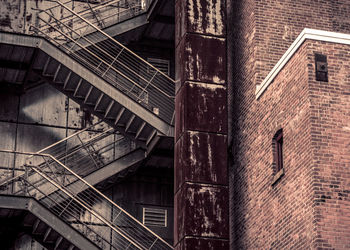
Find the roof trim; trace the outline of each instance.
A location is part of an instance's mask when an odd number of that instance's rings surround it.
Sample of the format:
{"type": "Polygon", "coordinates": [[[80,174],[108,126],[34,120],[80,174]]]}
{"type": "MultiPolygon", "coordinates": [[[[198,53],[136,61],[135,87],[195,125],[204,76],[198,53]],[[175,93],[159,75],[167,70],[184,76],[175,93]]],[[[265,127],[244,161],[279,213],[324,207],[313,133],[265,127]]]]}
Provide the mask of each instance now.
{"type": "Polygon", "coordinates": [[[350,45],[350,35],[348,34],[332,32],[320,30],[312,29],[305,28],[296,39],[273,68],[262,82],[262,83],[256,86],[256,99],[259,99],[260,97],[278,74],[284,67],[290,59],[296,52],[306,39],[336,43],[350,45]]]}

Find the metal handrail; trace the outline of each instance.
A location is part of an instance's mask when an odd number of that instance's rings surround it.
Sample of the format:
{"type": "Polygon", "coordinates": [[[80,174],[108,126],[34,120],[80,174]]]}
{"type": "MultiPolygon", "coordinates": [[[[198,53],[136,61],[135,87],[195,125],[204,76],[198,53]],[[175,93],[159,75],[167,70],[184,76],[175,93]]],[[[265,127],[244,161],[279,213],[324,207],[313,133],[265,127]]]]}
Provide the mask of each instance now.
{"type": "MultiPolygon", "coordinates": [[[[91,213],[97,218],[103,222],[114,231],[120,235],[123,234],[128,241],[132,242],[134,246],[140,249],[150,249],[154,246],[160,247],[162,249],[174,249],[170,245],[154,233],[133,217],[126,211],[120,207],[106,196],[87,182],[82,178],[51,155],[39,153],[22,152],[7,150],[0,150],[0,152],[22,154],[47,158],[56,164],[52,167],[59,167],[60,169],[70,173],[70,175],[75,177],[73,182],[79,181],[79,183],[85,185],[88,189],[90,196],[79,195],[81,194],[75,189],[70,190],[54,181],[53,179],[49,177],[50,173],[38,168],[38,166],[26,165],[26,167],[31,169],[55,186],[57,191],[51,190],[50,195],[58,191],[63,192],[78,203],[85,209],[91,213]],[[138,242],[130,238],[134,235],[127,233],[126,229],[118,228],[114,221],[121,213],[124,216],[134,224],[129,225],[132,227],[135,234],[137,230],[141,230],[142,233],[148,234],[148,236],[144,236],[146,243],[138,242]],[[92,204],[89,205],[89,200],[91,204],[91,199],[101,202],[106,202],[106,204],[110,204],[111,212],[114,209],[119,212],[118,216],[109,221],[94,210],[92,204]],[[149,237],[154,237],[153,241],[149,243],[149,237]],[[142,244],[150,243],[150,246],[142,245],[142,244]]],[[[29,177],[26,181],[30,181],[29,177]]],[[[42,183],[38,185],[46,185],[42,183]]],[[[24,178],[22,175],[20,178],[24,178]]],[[[19,180],[19,177],[15,178],[19,180]]]]}
{"type": "MultiPolygon", "coordinates": [[[[30,179],[25,176],[17,176],[14,180],[24,181],[29,184],[33,188],[24,187],[23,191],[25,195],[29,195],[34,197],[44,205],[51,211],[57,214],[57,208],[62,208],[62,202],[66,201],[70,199],[80,206],[73,207],[70,211],[65,208],[63,210],[59,210],[61,215],[68,212],[69,215],[74,217],[76,213],[82,210],[89,213],[94,218],[114,232],[121,236],[135,247],[138,249],[144,249],[122,232],[120,229],[113,225],[106,219],[93,209],[75,194],[73,194],[60,185],[49,177],[49,173],[46,173],[36,166],[26,165],[26,168],[37,174],[37,177],[41,177],[46,182],[31,182],[30,179]],[[60,195],[61,200],[59,199],[54,199],[50,196],[53,194],[60,195]],[[34,189],[39,191],[42,195],[38,197],[38,193],[30,194],[34,189]],[[52,201],[49,203],[46,201],[48,200],[52,201]],[[53,186],[54,190],[51,190],[53,186]]],[[[44,159],[48,158],[64,168],[64,165],[51,156],[46,154],[39,154],[28,152],[22,152],[6,150],[0,150],[0,152],[13,153],[11,154],[32,155],[37,156],[44,159]]],[[[85,224],[89,231],[93,232],[108,245],[114,249],[119,249],[119,247],[113,246],[110,241],[106,240],[102,232],[96,232],[93,226],[86,223],[80,218],[75,216],[79,223],[80,224],[85,224]]],[[[89,235],[84,234],[98,245],[103,248],[103,245],[99,244],[89,235]]],[[[59,217],[69,223],[70,221],[62,216],[59,217]]],[[[79,227],[75,229],[79,229],[79,227]]]]}
{"type": "MultiPolygon", "coordinates": [[[[100,146],[96,148],[94,153],[97,155],[106,153],[111,150],[113,150],[116,145],[124,140],[127,140],[128,144],[132,144],[130,150],[135,150],[135,144],[119,134],[115,134],[115,129],[109,127],[102,131],[96,127],[101,125],[102,121],[100,121],[92,125],[76,132],[71,135],[56,142],[36,152],[38,154],[42,153],[46,153],[51,155],[61,161],[67,161],[70,166],[74,169],[74,165],[83,164],[85,165],[84,172],[80,173],[80,177],[84,177],[97,168],[101,168],[110,163],[116,160],[124,154],[120,154],[112,153],[113,157],[108,160],[109,161],[104,161],[102,165],[93,167],[90,167],[91,162],[88,157],[93,157],[82,145],[81,141],[75,142],[78,136],[83,137],[88,135],[93,131],[97,131],[95,136],[90,137],[87,141],[82,142],[88,147],[92,146],[96,143],[111,136],[117,135],[121,137],[116,139],[112,138],[109,143],[100,146]],[[82,155],[77,163],[77,156],[82,155]],[[84,151],[88,153],[88,155],[84,155],[84,151]]],[[[2,182],[0,182],[0,186],[12,180],[14,178],[10,178],[2,182]]],[[[25,162],[29,162],[33,156],[28,156],[25,162]]],[[[25,172],[23,174],[18,176],[24,176],[25,172]]]]}
{"type": "Polygon", "coordinates": [[[45,151],[61,143],[70,139],[72,139],[71,138],[83,133],[84,132],[90,130],[92,130],[92,128],[102,123],[102,120],[100,120],[100,121],[95,124],[94,124],[90,126],[80,130],[54,143],[36,152],[36,153],[40,153],[45,151]]]}
{"type": "MultiPolygon", "coordinates": [[[[77,215],[67,209],[67,206],[62,205],[58,203],[57,202],[57,201],[48,196],[47,195],[47,199],[49,199],[53,205],[54,203],[56,208],[57,207],[62,208],[62,210],[59,214],[59,215],[62,220],[62,214],[64,213],[68,215],[72,218],[75,218],[77,222],[78,220],[80,223],[80,224],[84,225],[85,228],[89,228],[89,230],[95,234],[98,235],[98,233],[94,230],[90,228],[89,227],[88,224],[81,220],[80,219],[77,215]]],[[[37,187],[31,183],[26,180],[26,179],[21,177],[20,179],[19,177],[19,181],[22,181],[26,183],[26,185],[30,186],[38,192],[45,196],[45,193],[37,187]]],[[[112,249],[116,249],[112,244],[102,237],[101,237],[112,249]]],[[[30,193],[29,196],[31,196],[30,193]]]]}
{"type": "Polygon", "coordinates": [[[42,26],[33,26],[34,30],[48,39],[69,54],[79,62],[107,81],[109,83],[126,94],[152,112],[156,112],[153,108],[159,109],[159,117],[172,125],[174,114],[174,105],[175,83],[170,77],[130,50],[91,22],[85,17],[66,6],[67,3],[62,3],[56,0],[57,6],[70,13],[69,17],[56,18],[53,14],[46,10],[41,10],[43,14],[47,15],[47,21],[42,16],[38,18],[45,24],[42,26]],[[78,26],[72,26],[70,22],[78,24],[78,26]],[[85,32],[79,32],[86,27],[85,32]]]}
{"type": "MultiPolygon", "coordinates": [[[[147,11],[149,5],[148,3],[146,7],[142,5],[143,0],[137,0],[136,3],[131,6],[134,8],[128,8],[127,3],[129,1],[121,0],[113,0],[109,1],[103,1],[98,4],[94,4],[91,8],[91,4],[87,1],[82,1],[78,7],[82,6],[82,10],[78,10],[77,13],[80,15],[90,15],[90,14],[96,18],[98,14],[101,18],[98,21],[104,21],[109,18],[118,16],[116,22],[120,22],[126,19],[128,14],[131,16],[135,16],[142,13],[147,11]],[[113,11],[113,14],[109,15],[105,15],[106,9],[109,7],[114,10],[118,7],[118,12],[113,11]],[[135,12],[138,8],[141,10],[137,13],[135,12]]],[[[60,20],[67,23],[75,18],[74,14],[69,14],[71,15],[61,17],[60,20]]],[[[45,9],[45,11],[49,11],[51,12],[56,8],[60,6],[59,4],[55,5],[55,6],[45,9]]],[[[45,31],[49,32],[49,28],[47,24],[42,25],[41,28],[45,33],[45,31]]],[[[65,5],[72,3],[76,3],[76,1],[68,1],[63,3],[65,5]]],[[[102,26],[100,25],[102,29],[108,26],[106,25],[102,26]]],[[[43,10],[34,8],[34,10],[43,11],[43,10]]],[[[83,26],[78,29],[82,29],[86,26],[83,26]]],[[[109,24],[113,26],[113,23],[109,24]]],[[[74,7],[77,8],[77,6],[74,7]]]]}
{"type": "Polygon", "coordinates": [[[102,34],[112,41],[118,45],[123,48],[141,61],[146,64],[154,70],[158,72],[160,74],[167,78],[167,79],[175,84],[175,81],[167,75],[155,67],[151,64],[135,53],[129,49],[121,43],[96,26],[83,17],[72,10],[66,6],[62,3],[58,1],[56,1],[58,4],[73,14],[78,17],[90,26],[94,28],[94,29],[102,34]]]}

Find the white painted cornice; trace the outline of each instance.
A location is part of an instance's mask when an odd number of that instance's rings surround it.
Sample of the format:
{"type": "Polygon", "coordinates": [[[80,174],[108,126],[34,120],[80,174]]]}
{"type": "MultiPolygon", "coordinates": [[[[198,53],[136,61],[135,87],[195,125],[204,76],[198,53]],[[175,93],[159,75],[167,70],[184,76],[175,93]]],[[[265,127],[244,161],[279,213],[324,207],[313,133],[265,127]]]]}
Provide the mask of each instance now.
{"type": "Polygon", "coordinates": [[[260,99],[259,98],[273,81],[274,79],[283,68],[287,64],[290,59],[296,52],[306,39],[336,43],[350,45],[350,35],[348,34],[332,32],[312,29],[305,28],[300,34],[297,38],[288,49],[278,62],[263,81],[262,83],[256,86],[256,99],[260,99]]]}

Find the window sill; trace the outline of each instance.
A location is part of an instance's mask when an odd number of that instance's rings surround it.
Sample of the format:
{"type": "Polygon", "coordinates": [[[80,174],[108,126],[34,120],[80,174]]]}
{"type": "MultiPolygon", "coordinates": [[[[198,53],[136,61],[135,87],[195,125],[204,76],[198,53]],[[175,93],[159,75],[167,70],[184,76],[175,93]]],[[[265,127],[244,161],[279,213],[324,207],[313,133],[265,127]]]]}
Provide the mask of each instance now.
{"type": "Polygon", "coordinates": [[[273,186],[283,177],[285,173],[284,172],[284,168],[280,169],[282,170],[278,170],[280,171],[276,173],[273,178],[272,183],[271,185],[273,186]]]}

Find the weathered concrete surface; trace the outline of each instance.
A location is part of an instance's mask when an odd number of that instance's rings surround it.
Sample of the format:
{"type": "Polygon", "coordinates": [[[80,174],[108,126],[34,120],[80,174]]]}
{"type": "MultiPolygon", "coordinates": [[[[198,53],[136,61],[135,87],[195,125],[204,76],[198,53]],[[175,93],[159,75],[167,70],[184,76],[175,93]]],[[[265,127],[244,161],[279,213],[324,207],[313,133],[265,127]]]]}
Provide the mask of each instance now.
{"type": "Polygon", "coordinates": [[[20,103],[19,118],[19,122],[26,123],[36,123],[62,127],[66,126],[67,114],[67,97],[57,91],[47,84],[44,84],[29,90],[21,96],[20,103]]]}
{"type": "Polygon", "coordinates": [[[46,248],[44,247],[36,241],[30,236],[26,234],[19,236],[16,240],[14,244],[14,248],[20,250],[46,250],[46,248]]]}
{"type": "Polygon", "coordinates": [[[27,1],[18,0],[10,1],[3,0],[1,1],[0,2],[0,30],[4,31],[15,32],[24,32],[25,28],[26,17],[27,7],[26,5],[27,1]]]}
{"type": "Polygon", "coordinates": [[[0,92],[0,120],[3,121],[15,121],[17,120],[18,106],[19,101],[19,97],[15,95],[11,95],[7,93],[4,91],[3,90],[1,94],[0,92]]]}

